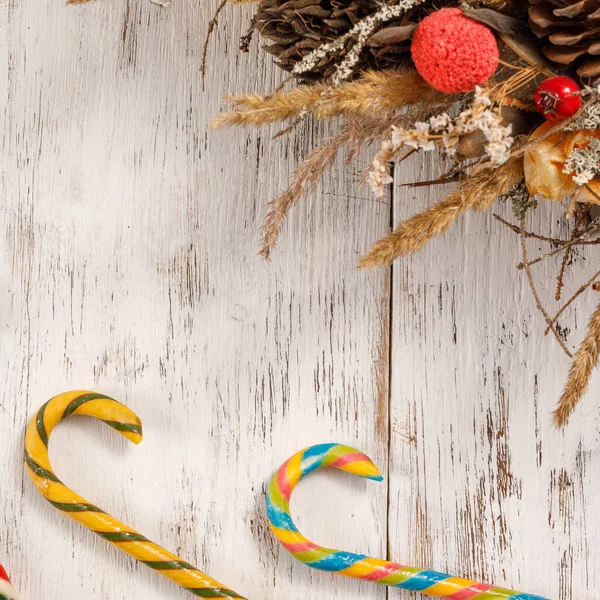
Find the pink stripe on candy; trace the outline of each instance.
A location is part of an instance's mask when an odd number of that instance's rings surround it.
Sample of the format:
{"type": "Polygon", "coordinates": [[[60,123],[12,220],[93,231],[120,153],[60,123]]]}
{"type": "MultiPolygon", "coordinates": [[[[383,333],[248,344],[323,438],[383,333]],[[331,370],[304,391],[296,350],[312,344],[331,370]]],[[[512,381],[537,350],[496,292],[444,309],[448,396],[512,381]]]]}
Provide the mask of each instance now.
{"type": "Polygon", "coordinates": [[[354,462],[367,461],[371,460],[367,456],[361,453],[354,453],[350,454],[347,454],[337,459],[329,465],[329,467],[336,468],[340,468],[354,462]]]}
{"type": "Polygon", "coordinates": [[[301,553],[311,551],[319,548],[320,547],[311,542],[299,543],[289,543],[281,542],[284,547],[289,551],[295,553],[301,553]]]}
{"type": "Polygon", "coordinates": [[[290,487],[289,481],[287,477],[287,468],[291,460],[291,458],[284,463],[280,469],[277,474],[277,482],[280,489],[283,495],[289,503],[292,491],[290,487]]]}
{"type": "Polygon", "coordinates": [[[369,574],[360,578],[369,581],[378,581],[387,577],[400,570],[404,568],[403,566],[397,563],[390,563],[385,565],[369,574]]]}
{"type": "Polygon", "coordinates": [[[474,584],[447,597],[448,600],[469,600],[477,596],[477,595],[493,589],[495,586],[487,584],[479,583],[474,584]]]}
{"type": "Polygon", "coordinates": [[[1,579],[10,583],[10,579],[9,579],[7,574],[1,564],[0,566],[0,579],[1,579]]]}

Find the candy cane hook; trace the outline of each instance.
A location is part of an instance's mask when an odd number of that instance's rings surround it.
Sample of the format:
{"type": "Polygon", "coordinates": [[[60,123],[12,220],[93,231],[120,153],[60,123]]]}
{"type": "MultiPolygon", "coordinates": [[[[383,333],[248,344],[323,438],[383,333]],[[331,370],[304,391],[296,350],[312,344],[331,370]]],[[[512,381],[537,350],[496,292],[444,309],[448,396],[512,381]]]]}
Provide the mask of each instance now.
{"type": "Polygon", "coordinates": [[[314,471],[327,467],[336,468],[361,477],[381,482],[383,477],[373,462],[365,455],[350,447],[336,444],[324,444],[311,447],[299,452],[282,465],[271,481],[267,497],[267,513],[272,531],[282,544],[296,559],[313,568],[350,577],[421,593],[435,597],[456,600],[500,600],[509,598],[513,600],[549,600],[537,596],[479,583],[433,571],[404,566],[397,563],[318,546],[307,539],[297,529],[290,514],[289,503],[293,490],[302,479],[314,471]]]}
{"type": "Polygon", "coordinates": [[[142,425],[138,417],[129,408],[106,396],[92,392],[74,391],[57,396],[44,405],[33,419],[26,433],[25,448],[25,459],[30,477],[40,492],[53,506],[101,537],[198,597],[209,598],[244,598],[154,543],[92,504],[66,487],[53,472],[48,455],[48,440],[56,425],[69,415],[86,415],[100,419],[136,445],[142,441],[142,425]]]}
{"type": "Polygon", "coordinates": [[[12,586],[7,574],[0,563],[0,600],[17,600],[17,594],[12,586]]]}

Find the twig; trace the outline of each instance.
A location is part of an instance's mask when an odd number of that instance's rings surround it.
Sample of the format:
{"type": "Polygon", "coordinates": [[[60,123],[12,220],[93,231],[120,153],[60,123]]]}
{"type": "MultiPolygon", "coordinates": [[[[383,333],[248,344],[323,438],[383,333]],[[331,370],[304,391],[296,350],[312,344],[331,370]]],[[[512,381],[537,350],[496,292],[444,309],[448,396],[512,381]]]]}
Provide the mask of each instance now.
{"type": "MultiPolygon", "coordinates": [[[[556,238],[552,238],[536,234],[532,232],[526,231],[522,231],[523,235],[528,238],[536,239],[558,245],[563,245],[569,241],[556,238]]],[[[519,235],[521,231],[519,227],[507,221],[498,215],[499,214],[494,213],[493,216],[494,218],[519,235]]]]}
{"type": "Polygon", "coordinates": [[[568,357],[573,358],[565,343],[560,337],[556,329],[542,303],[536,288],[528,259],[526,244],[526,237],[524,234],[525,229],[524,226],[525,216],[523,216],[521,220],[521,230],[520,234],[524,268],[538,309],[544,317],[548,325],[551,329],[561,347],[568,357]]]}
{"type": "MultiPolygon", "coordinates": [[[[600,277],[600,271],[598,271],[593,277],[580,287],[577,291],[560,309],[552,320],[551,324],[554,325],[558,319],[573,302],[591,286],[596,282],[594,281],[600,277]]],[[[550,325],[545,331],[545,335],[549,334],[550,329],[550,325]]]]}
{"type": "Polygon", "coordinates": [[[599,230],[600,230],[600,217],[595,219],[592,222],[589,228],[584,231],[581,235],[574,240],[567,241],[563,246],[531,261],[528,264],[522,263],[518,265],[518,269],[522,269],[528,266],[530,267],[559,253],[565,249],[570,248],[599,230]]]}
{"type": "MultiPolygon", "coordinates": [[[[529,231],[524,231],[524,235],[528,238],[536,239],[560,246],[570,243],[571,240],[567,240],[543,236],[529,231]]],[[[507,221],[494,212],[493,217],[503,224],[517,234],[521,233],[519,227],[507,221]]],[[[584,240],[576,240],[573,246],[594,245],[600,245],[600,239],[588,241],[584,240]]]]}
{"type": "Polygon", "coordinates": [[[216,11],[211,21],[209,21],[207,33],[204,44],[201,64],[202,86],[203,93],[205,90],[205,81],[207,62],[207,56],[209,44],[214,30],[218,23],[218,17],[230,0],[222,0],[216,11]]]}
{"type": "MultiPolygon", "coordinates": [[[[572,253],[572,247],[568,247],[565,252],[557,280],[557,286],[555,295],[555,299],[557,302],[561,300],[562,292],[564,285],[564,278],[567,266],[572,253]]],[[[580,233],[580,227],[589,211],[583,209],[578,212],[577,218],[570,239],[572,242],[580,233]]]]}

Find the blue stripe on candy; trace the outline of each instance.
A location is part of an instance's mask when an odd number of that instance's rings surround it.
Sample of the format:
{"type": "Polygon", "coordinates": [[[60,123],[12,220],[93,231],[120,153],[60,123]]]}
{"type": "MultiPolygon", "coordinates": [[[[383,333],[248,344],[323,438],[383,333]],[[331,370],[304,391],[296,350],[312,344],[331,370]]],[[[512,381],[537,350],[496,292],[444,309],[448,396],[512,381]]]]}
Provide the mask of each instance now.
{"type": "Polygon", "coordinates": [[[548,599],[540,596],[527,594],[519,594],[517,595],[512,597],[511,600],[550,600],[548,599]]]}
{"type": "Polygon", "coordinates": [[[432,571],[423,571],[416,574],[408,580],[395,586],[403,589],[417,592],[421,592],[434,585],[451,577],[450,575],[432,571]]]}
{"type": "Polygon", "coordinates": [[[312,472],[320,468],[329,450],[339,445],[334,443],[329,444],[322,444],[313,446],[304,451],[301,462],[302,478],[303,478],[312,472]]]}
{"type": "Polygon", "coordinates": [[[273,503],[269,497],[267,499],[267,515],[271,523],[276,527],[292,531],[298,531],[292,519],[291,515],[283,511],[273,503]]]}
{"type": "Polygon", "coordinates": [[[362,555],[358,555],[353,553],[341,551],[337,551],[330,555],[314,562],[306,563],[309,566],[322,571],[335,572],[341,571],[368,557],[362,555]]]}

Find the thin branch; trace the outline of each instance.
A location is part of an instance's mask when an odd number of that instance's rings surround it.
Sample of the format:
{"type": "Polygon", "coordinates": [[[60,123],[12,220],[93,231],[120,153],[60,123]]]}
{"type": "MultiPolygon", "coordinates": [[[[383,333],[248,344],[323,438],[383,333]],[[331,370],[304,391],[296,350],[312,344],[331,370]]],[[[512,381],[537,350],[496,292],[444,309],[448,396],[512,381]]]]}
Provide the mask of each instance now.
{"type": "MultiPolygon", "coordinates": [[[[528,231],[523,231],[524,235],[528,238],[536,239],[560,246],[563,246],[569,243],[574,240],[568,240],[544,236],[528,231]]],[[[517,234],[520,234],[520,228],[499,216],[498,214],[494,213],[493,217],[501,223],[517,234]]],[[[573,246],[596,245],[600,245],[600,239],[594,240],[586,240],[578,239],[572,244],[573,246]]]]}
{"type": "MultiPolygon", "coordinates": [[[[569,241],[556,238],[552,238],[540,235],[524,230],[522,233],[527,238],[531,238],[536,239],[558,245],[563,245],[569,241]]],[[[521,231],[519,227],[509,222],[498,215],[494,212],[493,217],[517,234],[521,234],[521,231]]]]}
{"type": "Polygon", "coordinates": [[[207,34],[204,42],[201,66],[202,84],[202,90],[205,91],[205,82],[207,63],[207,57],[208,49],[212,35],[216,26],[218,25],[218,17],[230,0],[222,0],[208,26],[207,34]]]}
{"type": "Polygon", "coordinates": [[[550,317],[542,303],[536,288],[528,259],[526,243],[526,237],[524,234],[525,229],[524,226],[525,216],[523,216],[521,220],[521,233],[520,235],[524,269],[525,269],[530,286],[538,309],[545,319],[548,325],[551,329],[561,347],[566,354],[572,359],[572,356],[565,343],[561,338],[555,326],[552,322],[550,317]]]}
{"type": "MultiPolygon", "coordinates": [[[[551,321],[551,325],[554,325],[558,319],[573,302],[590,287],[591,287],[600,276],[600,270],[597,273],[579,288],[575,294],[564,304],[551,321]]],[[[545,335],[549,334],[550,329],[550,325],[545,331],[545,335]]]]}
{"type": "Polygon", "coordinates": [[[584,231],[581,235],[574,240],[567,241],[563,246],[537,258],[526,264],[521,262],[518,266],[518,269],[521,269],[532,266],[557,254],[561,252],[565,249],[570,248],[591,235],[600,230],[600,218],[595,218],[589,228],[584,231]]]}

